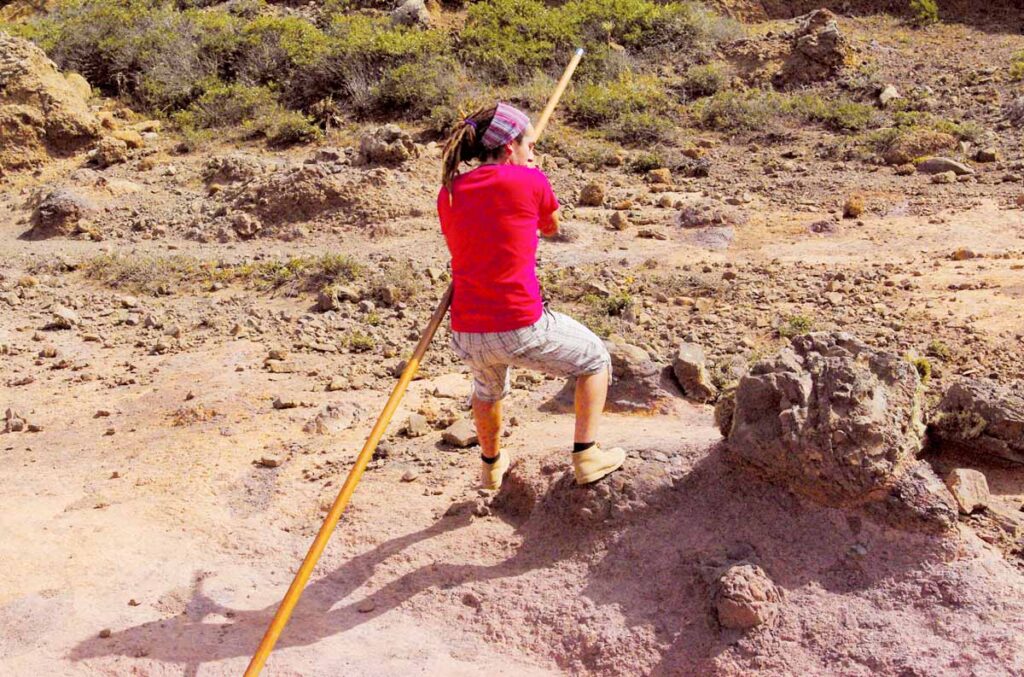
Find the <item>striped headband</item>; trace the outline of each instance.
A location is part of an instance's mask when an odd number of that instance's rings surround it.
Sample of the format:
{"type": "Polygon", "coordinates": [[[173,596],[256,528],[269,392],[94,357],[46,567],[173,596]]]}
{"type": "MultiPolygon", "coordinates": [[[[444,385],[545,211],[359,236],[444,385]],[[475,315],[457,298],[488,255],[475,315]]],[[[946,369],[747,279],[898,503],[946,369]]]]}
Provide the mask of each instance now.
{"type": "Polygon", "coordinates": [[[492,150],[501,147],[515,139],[526,130],[530,123],[530,119],[527,115],[510,105],[503,103],[498,103],[495,113],[483,137],[482,142],[485,147],[492,150]]]}

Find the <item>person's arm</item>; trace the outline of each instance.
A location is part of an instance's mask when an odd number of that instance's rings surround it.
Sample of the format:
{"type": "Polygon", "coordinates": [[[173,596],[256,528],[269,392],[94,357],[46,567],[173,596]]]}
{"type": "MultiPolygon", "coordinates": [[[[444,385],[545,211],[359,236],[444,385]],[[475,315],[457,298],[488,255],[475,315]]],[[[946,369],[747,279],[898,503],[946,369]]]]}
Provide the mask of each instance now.
{"type": "Polygon", "coordinates": [[[558,233],[560,210],[560,205],[546,176],[538,169],[536,175],[537,179],[536,186],[538,201],[539,219],[538,228],[543,237],[552,237],[558,233]]]}
{"type": "Polygon", "coordinates": [[[560,217],[560,209],[550,213],[546,220],[542,221],[539,228],[541,235],[548,238],[553,237],[558,233],[560,217]]]}

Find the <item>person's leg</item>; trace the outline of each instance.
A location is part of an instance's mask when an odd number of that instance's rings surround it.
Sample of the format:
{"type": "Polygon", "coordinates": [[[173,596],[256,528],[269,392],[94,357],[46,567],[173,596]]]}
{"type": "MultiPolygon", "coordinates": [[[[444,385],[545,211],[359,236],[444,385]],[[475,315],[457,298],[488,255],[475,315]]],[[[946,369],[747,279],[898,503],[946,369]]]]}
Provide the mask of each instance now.
{"type": "Polygon", "coordinates": [[[500,451],[501,415],[501,400],[495,401],[486,401],[479,398],[474,394],[472,401],[473,416],[481,449],[481,455],[485,458],[491,459],[497,457],[500,451]]]}
{"type": "Polygon", "coordinates": [[[576,418],[575,423],[574,443],[578,444],[593,443],[597,438],[600,421],[606,400],[609,378],[609,371],[605,369],[595,374],[577,376],[574,405],[576,418]]]}

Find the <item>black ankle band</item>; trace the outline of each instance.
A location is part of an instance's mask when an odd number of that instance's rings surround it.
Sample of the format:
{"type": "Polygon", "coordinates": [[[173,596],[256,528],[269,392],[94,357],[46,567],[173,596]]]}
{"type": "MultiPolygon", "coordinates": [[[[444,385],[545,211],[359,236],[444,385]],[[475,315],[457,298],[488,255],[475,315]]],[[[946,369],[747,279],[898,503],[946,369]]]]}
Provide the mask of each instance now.
{"type": "Polygon", "coordinates": [[[584,451],[593,447],[597,443],[593,442],[575,442],[574,444],[573,453],[576,453],[584,451]]]}
{"type": "Polygon", "coordinates": [[[493,457],[488,457],[481,455],[482,461],[487,464],[494,464],[500,457],[500,451],[499,454],[493,457]]]}

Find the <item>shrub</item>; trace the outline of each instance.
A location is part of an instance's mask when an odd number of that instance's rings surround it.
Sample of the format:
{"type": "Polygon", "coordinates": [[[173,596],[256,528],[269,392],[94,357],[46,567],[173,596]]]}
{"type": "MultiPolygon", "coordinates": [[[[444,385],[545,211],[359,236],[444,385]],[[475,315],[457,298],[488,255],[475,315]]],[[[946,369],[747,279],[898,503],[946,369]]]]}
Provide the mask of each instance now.
{"type": "Polygon", "coordinates": [[[287,109],[279,105],[275,105],[272,109],[265,113],[259,118],[244,127],[244,130],[255,136],[263,136],[271,146],[284,146],[315,141],[322,137],[322,131],[313,124],[309,117],[300,112],[287,109]]]}
{"type": "Polygon", "coordinates": [[[694,99],[713,95],[726,88],[731,77],[730,69],[727,64],[720,62],[713,62],[708,64],[692,66],[683,75],[681,86],[685,98],[694,99]]]}
{"type": "Polygon", "coordinates": [[[793,96],[785,102],[784,109],[812,122],[818,122],[835,131],[859,131],[877,125],[880,116],[874,107],[844,99],[828,100],[813,94],[800,94],[793,96]]]}
{"type": "Polygon", "coordinates": [[[507,82],[520,75],[549,65],[557,49],[573,43],[576,37],[572,28],[556,20],[555,13],[539,0],[484,0],[471,5],[467,13],[466,25],[460,35],[462,54],[471,67],[478,68],[500,82],[507,82]]]}
{"type": "Polygon", "coordinates": [[[625,72],[615,81],[604,84],[586,84],[567,102],[571,115],[580,123],[590,126],[606,126],[609,138],[623,142],[648,143],[661,139],[670,128],[670,123],[663,116],[670,109],[670,102],[659,80],[653,76],[625,72]]]}
{"type": "Polygon", "coordinates": [[[916,26],[921,27],[934,24],[939,21],[938,9],[936,0],[909,0],[909,5],[912,17],[911,21],[916,26]]]}
{"type": "Polygon", "coordinates": [[[285,88],[284,101],[293,107],[305,109],[328,96],[336,96],[339,101],[346,101],[353,112],[366,115],[375,111],[379,84],[386,73],[405,64],[426,64],[446,51],[448,43],[447,34],[440,31],[393,26],[387,18],[350,13],[332,16],[324,32],[330,43],[330,47],[311,62],[298,68],[285,88]]]}
{"type": "Polygon", "coordinates": [[[246,24],[242,29],[238,46],[239,52],[234,65],[239,78],[243,81],[262,84],[286,82],[298,68],[312,65],[328,52],[329,44],[328,37],[308,21],[295,17],[259,16],[246,24]]]}
{"type": "Polygon", "coordinates": [[[640,52],[707,55],[714,44],[739,35],[738,24],[722,18],[696,2],[672,2],[662,4],[648,0],[571,0],[553,9],[538,0],[483,0],[470,6],[466,26],[461,35],[463,56],[470,65],[482,69],[502,83],[537,69],[545,69],[567,57],[573,47],[583,45],[588,51],[588,57],[581,66],[580,77],[584,80],[595,80],[608,72],[607,62],[615,58],[609,42],[640,52]]]}
{"type": "Polygon", "coordinates": [[[625,144],[639,145],[667,141],[671,135],[672,123],[664,115],[648,112],[630,112],[619,116],[605,133],[609,139],[625,144]]]}
{"type": "Polygon", "coordinates": [[[776,93],[765,90],[750,90],[742,92],[724,91],[697,102],[692,109],[700,125],[706,128],[717,130],[755,130],[765,128],[777,114],[780,109],[781,97],[776,93]]]}
{"type": "Polygon", "coordinates": [[[643,174],[653,169],[661,168],[667,166],[662,154],[656,151],[644,151],[635,155],[628,161],[627,165],[631,172],[643,174]]]}
{"type": "Polygon", "coordinates": [[[381,81],[373,90],[372,97],[376,108],[383,112],[388,112],[412,119],[427,118],[436,108],[452,108],[458,95],[462,81],[458,63],[447,57],[434,57],[424,63],[407,63],[390,69],[385,72],[381,81]]]}
{"type": "Polygon", "coordinates": [[[284,108],[278,101],[275,94],[266,87],[223,83],[215,80],[205,83],[206,91],[186,110],[177,113],[171,117],[184,132],[212,128],[240,128],[244,136],[263,136],[273,145],[285,145],[313,140],[319,137],[320,131],[304,114],[284,108]]]}
{"type": "Polygon", "coordinates": [[[813,321],[808,317],[804,315],[793,315],[786,318],[778,327],[778,332],[781,337],[790,338],[810,332],[813,327],[813,321]]]}
{"type": "Polygon", "coordinates": [[[207,128],[237,126],[251,122],[263,116],[277,105],[276,96],[265,87],[220,82],[216,80],[211,80],[204,83],[204,93],[184,112],[173,117],[181,127],[207,128]]]}
{"type": "Polygon", "coordinates": [[[944,361],[949,361],[951,357],[951,349],[942,341],[937,339],[930,342],[927,349],[927,354],[933,357],[935,357],[944,361]]]}
{"type": "Polygon", "coordinates": [[[1024,50],[1021,50],[1013,55],[1009,69],[1009,78],[1014,81],[1019,81],[1024,80],[1024,50]]]}

